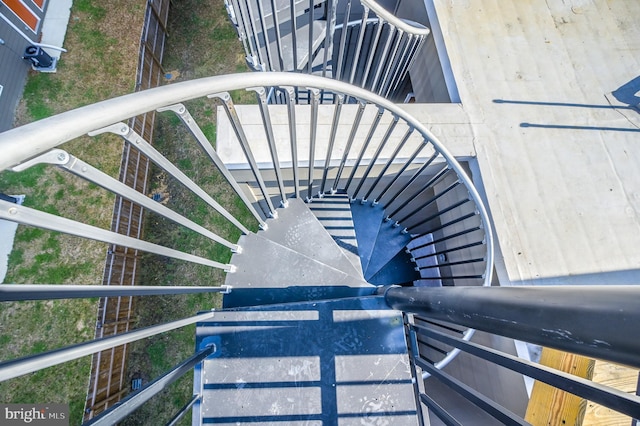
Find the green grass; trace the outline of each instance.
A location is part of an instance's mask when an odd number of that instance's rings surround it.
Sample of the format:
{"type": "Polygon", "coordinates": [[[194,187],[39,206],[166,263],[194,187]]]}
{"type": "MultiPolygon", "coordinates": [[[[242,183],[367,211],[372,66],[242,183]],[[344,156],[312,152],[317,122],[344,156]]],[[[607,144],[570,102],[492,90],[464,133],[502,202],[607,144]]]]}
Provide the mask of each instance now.
{"type": "Polygon", "coordinates": [[[75,0],[74,4],[76,8],[79,12],[83,12],[92,18],[96,20],[102,20],[106,16],[107,10],[95,4],[96,2],[89,0],[75,0]]]}
{"type": "MultiPolygon", "coordinates": [[[[60,63],[57,75],[37,74],[30,75],[24,95],[25,122],[48,117],[59,112],[132,91],[136,80],[123,70],[127,60],[137,61],[137,55],[123,55],[119,48],[121,35],[131,31],[127,22],[117,21],[118,11],[140,10],[141,5],[113,1],[75,0],[65,45],[70,48],[60,63]]],[[[247,71],[240,42],[229,22],[221,0],[203,3],[196,0],[186,0],[172,4],[164,68],[179,70],[183,80],[218,74],[247,71]]],[[[8,303],[0,305],[0,353],[3,359],[11,359],[38,351],[53,349],[93,338],[97,300],[86,300],[8,303]]],[[[11,255],[7,283],[100,283],[106,244],[85,242],[53,232],[20,226],[16,238],[15,248],[11,255]]],[[[110,225],[113,197],[96,187],[51,166],[39,165],[20,173],[0,172],[0,186],[5,192],[28,195],[24,205],[106,228],[110,225]]],[[[155,146],[243,223],[256,231],[258,227],[254,219],[188,133],[173,113],[158,115],[155,146]]],[[[80,424],[90,369],[90,358],[86,357],[0,384],[0,402],[65,402],[71,405],[71,424],[80,424]]],[[[138,373],[148,382],[194,353],[195,326],[190,326],[131,345],[126,380],[138,373]]],[[[168,206],[233,242],[241,233],[225,219],[159,170],[153,169],[150,189],[168,193],[168,206]]],[[[140,284],[217,285],[224,283],[225,272],[207,267],[151,255],[144,255],[139,277],[140,284]]],[[[139,298],[136,302],[137,328],[169,321],[221,306],[220,295],[199,295],[139,298]]],[[[231,256],[230,249],[150,214],[145,220],[145,239],[227,263],[231,256]]],[[[123,423],[156,425],[169,419],[191,397],[193,377],[187,374],[123,423]]],[[[68,151],[113,176],[117,176],[122,142],[116,137],[103,135],[93,138],[83,138],[64,147],[68,151]]],[[[216,107],[213,101],[202,99],[186,103],[213,147],[216,141],[216,107]]],[[[255,103],[255,94],[243,91],[233,93],[238,103],[255,103]]]]}
{"type": "MultiPolygon", "coordinates": [[[[174,4],[170,17],[169,33],[175,35],[167,40],[164,63],[166,69],[179,71],[182,80],[247,70],[241,45],[234,30],[228,21],[222,1],[218,0],[204,4],[195,0],[188,0],[174,4]]],[[[157,116],[154,145],[160,151],[241,222],[256,231],[256,221],[174,114],[164,113],[157,116]]],[[[195,341],[195,326],[190,326],[131,345],[129,357],[128,377],[139,376],[151,381],[160,374],[193,354],[195,341]]],[[[190,193],[161,170],[153,169],[150,190],[168,194],[167,206],[233,243],[240,237],[240,231],[204,202],[190,193]]],[[[140,273],[140,282],[161,285],[222,285],[226,274],[220,270],[154,256],[145,256],[140,273]]],[[[231,253],[229,249],[191,231],[183,229],[170,221],[149,213],[145,220],[145,235],[149,240],[224,263],[230,261],[231,253]]],[[[220,307],[221,295],[198,294],[186,296],[137,298],[136,309],[139,314],[139,326],[149,325],[194,315],[199,311],[220,307]]],[[[193,382],[192,372],[188,374],[142,407],[125,421],[124,425],[155,424],[165,422],[191,398],[193,382]]],[[[214,148],[216,136],[216,104],[207,98],[184,102],[214,148]]],[[[235,93],[241,103],[255,103],[255,95],[242,90],[235,93]]],[[[190,424],[189,415],[183,424],[190,424]]]]}
{"type": "MultiPolygon", "coordinates": [[[[31,73],[27,80],[17,118],[20,125],[107,98],[131,92],[135,84],[137,53],[125,55],[115,41],[139,43],[139,30],[122,29],[124,22],[118,16],[119,11],[127,12],[127,20],[142,19],[142,5],[123,5],[121,0],[75,0],[73,4],[65,41],[68,52],[63,54],[55,74],[31,73]]],[[[0,306],[0,361],[8,360],[93,339],[97,303],[96,299],[39,302],[3,302],[0,306]]],[[[19,226],[10,258],[6,283],[64,284],[68,283],[101,284],[106,245],[25,226],[19,226]]],[[[110,224],[114,196],[53,166],[39,165],[19,173],[8,171],[0,172],[0,188],[4,193],[26,195],[25,206],[107,228],[110,224]]],[[[90,370],[90,356],[0,383],[0,403],[38,403],[57,402],[70,404],[70,425],[81,424],[90,370]]],[[[67,151],[113,176],[117,176],[122,143],[119,138],[103,135],[95,138],[84,137],[62,146],[67,151]]]]}

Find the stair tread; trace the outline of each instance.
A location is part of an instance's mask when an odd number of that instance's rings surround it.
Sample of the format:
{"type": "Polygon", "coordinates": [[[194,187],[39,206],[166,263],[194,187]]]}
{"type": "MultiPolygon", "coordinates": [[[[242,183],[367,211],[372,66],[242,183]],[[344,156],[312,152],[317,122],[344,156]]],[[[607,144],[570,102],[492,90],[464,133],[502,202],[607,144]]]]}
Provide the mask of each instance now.
{"type": "Polygon", "coordinates": [[[413,239],[409,244],[408,242],[407,247],[415,261],[416,265],[419,269],[419,274],[421,279],[414,280],[414,286],[442,287],[439,268],[434,267],[438,264],[436,256],[431,256],[436,252],[435,245],[429,243],[433,242],[433,234],[425,234],[413,239]],[[423,247],[419,247],[426,244],[429,244],[423,247]]]}
{"type": "Polygon", "coordinates": [[[362,276],[363,271],[358,254],[359,250],[350,207],[349,197],[345,194],[328,194],[321,198],[313,198],[312,202],[307,205],[309,209],[341,249],[352,265],[358,272],[362,276]]]}
{"type": "Polygon", "coordinates": [[[220,349],[204,361],[195,378],[194,391],[203,393],[200,412],[204,422],[220,423],[251,422],[255,424],[272,424],[279,421],[289,424],[305,420],[320,424],[357,423],[384,420],[393,424],[417,425],[416,411],[401,314],[388,308],[383,297],[368,297],[248,308],[230,311],[221,311],[211,320],[197,325],[197,345],[212,338],[220,349]]]}
{"type": "Polygon", "coordinates": [[[363,279],[362,272],[356,269],[335,241],[302,200],[298,198],[288,199],[288,207],[278,209],[278,218],[274,220],[268,220],[268,230],[259,232],[259,235],[313,259],[360,279],[363,279]]]}
{"type": "Polygon", "coordinates": [[[411,256],[402,249],[377,272],[366,281],[376,285],[399,285],[411,283],[420,278],[420,274],[415,270],[416,264],[411,261],[411,256]]]}
{"type": "Polygon", "coordinates": [[[274,242],[257,234],[249,234],[241,237],[239,243],[243,248],[242,252],[233,255],[230,263],[236,267],[235,272],[227,274],[225,284],[232,286],[232,292],[224,296],[223,302],[225,307],[246,306],[260,304],[282,303],[306,300],[313,300],[369,294],[375,291],[375,287],[363,280],[355,277],[274,242]]]}
{"type": "MultiPolygon", "coordinates": [[[[296,30],[297,66],[294,70],[293,63],[293,53],[283,53],[283,57],[284,69],[290,71],[295,70],[299,70],[306,66],[309,60],[309,24],[306,24],[296,30]]],[[[326,37],[326,21],[320,21],[316,20],[312,22],[313,28],[313,53],[317,50],[326,37]]],[[[283,52],[291,52],[293,48],[293,37],[290,33],[281,37],[281,44],[283,52]]],[[[277,42],[275,39],[270,45],[273,52],[277,52],[276,44],[277,42]]]]}
{"type": "Polygon", "coordinates": [[[401,233],[402,228],[394,226],[394,221],[383,222],[380,226],[374,247],[368,264],[364,274],[366,280],[371,278],[399,253],[403,250],[411,239],[410,235],[401,233]]]}
{"type": "Polygon", "coordinates": [[[373,206],[369,204],[362,204],[357,201],[350,205],[356,235],[358,243],[360,259],[363,271],[366,271],[373,251],[380,227],[384,218],[384,210],[379,206],[373,206]]]}

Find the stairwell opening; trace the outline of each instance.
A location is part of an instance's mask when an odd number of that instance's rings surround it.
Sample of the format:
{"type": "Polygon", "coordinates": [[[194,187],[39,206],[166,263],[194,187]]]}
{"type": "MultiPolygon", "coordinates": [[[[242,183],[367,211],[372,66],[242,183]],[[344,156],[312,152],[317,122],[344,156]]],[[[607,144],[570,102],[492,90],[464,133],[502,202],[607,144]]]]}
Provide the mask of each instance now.
{"type": "Polygon", "coordinates": [[[399,18],[412,20],[429,28],[431,32],[420,49],[412,66],[409,71],[409,77],[405,83],[409,87],[405,87],[405,92],[413,94],[412,102],[419,103],[460,103],[457,86],[450,64],[444,38],[433,0],[424,0],[424,2],[406,1],[399,0],[395,6],[395,13],[399,18]]]}

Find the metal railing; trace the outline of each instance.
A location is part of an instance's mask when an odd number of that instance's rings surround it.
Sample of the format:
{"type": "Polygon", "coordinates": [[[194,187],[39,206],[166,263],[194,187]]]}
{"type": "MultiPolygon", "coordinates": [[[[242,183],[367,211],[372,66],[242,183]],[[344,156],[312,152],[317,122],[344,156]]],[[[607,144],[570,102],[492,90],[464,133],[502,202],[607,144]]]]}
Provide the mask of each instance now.
{"type": "MultiPolygon", "coordinates": [[[[246,235],[249,225],[241,223],[174,164],[124,123],[129,118],[154,110],[176,114],[211,161],[211,166],[219,170],[260,225],[266,229],[268,217],[277,218],[276,205],[287,206],[287,197],[304,197],[310,202],[327,192],[345,191],[356,202],[383,206],[399,232],[409,233],[416,240],[430,236],[437,253],[451,253],[447,261],[439,255],[431,256],[433,262],[444,262],[443,268],[451,268],[454,262],[472,261],[478,273],[472,285],[489,285],[493,264],[492,239],[488,217],[477,193],[464,169],[425,127],[392,102],[353,85],[317,76],[285,73],[251,73],[207,78],[157,88],[105,101],[64,113],[0,134],[0,171],[10,170],[19,173],[36,164],[50,164],[134,202],[231,251],[241,251],[242,247],[125,185],[65,150],[63,144],[86,134],[93,136],[106,132],[114,133],[142,152],[174,179],[207,204],[212,215],[218,214],[246,235]],[[242,149],[262,198],[261,207],[255,207],[214,149],[183,102],[201,98],[219,101],[242,149]],[[240,89],[256,91],[258,105],[249,106],[259,118],[263,137],[247,139],[248,128],[242,121],[230,94],[240,89]],[[266,105],[265,94],[273,87],[285,92],[288,105],[266,105]],[[254,153],[255,143],[266,143],[271,161],[259,168],[254,153]],[[321,107],[331,114],[330,135],[319,132],[321,107]],[[296,88],[312,92],[312,105],[295,105],[296,88]],[[275,132],[272,117],[279,109],[286,120],[284,132],[275,132]],[[335,104],[318,105],[321,91],[335,95],[335,104]],[[357,105],[342,105],[346,97],[357,100],[357,105]],[[473,232],[463,233],[459,228],[473,228],[473,232]],[[292,178],[284,180],[285,173],[292,173],[292,178]]],[[[0,200],[0,218],[18,223],[132,248],[234,273],[233,265],[124,235],[54,214],[0,200]]],[[[0,381],[199,321],[214,314],[208,313],[193,317],[0,363],[0,381]]],[[[41,286],[11,284],[0,286],[0,301],[84,297],[99,297],[104,295],[179,294],[197,292],[229,292],[230,288],[159,287],[141,286],[118,288],[79,285],[41,286]]],[[[469,285],[469,278],[450,275],[443,269],[437,280],[469,285]]]]}
{"type": "Polygon", "coordinates": [[[640,343],[633,336],[637,335],[636,326],[640,320],[640,286],[547,286],[543,287],[518,287],[446,288],[421,291],[417,288],[389,288],[385,296],[391,307],[405,312],[405,323],[408,333],[408,344],[415,377],[421,377],[421,371],[430,375],[429,381],[417,380],[414,384],[419,401],[447,425],[461,424],[452,412],[444,408],[437,395],[430,391],[434,380],[440,382],[492,417],[504,424],[530,424],[500,403],[479,392],[468,378],[457,377],[437,368],[429,355],[435,348],[454,347],[475,358],[532,378],[634,418],[640,418],[640,397],[635,395],[533,362],[528,361],[498,350],[462,339],[462,327],[471,326],[485,332],[560,350],[640,368],[640,343]]]}
{"type": "Polygon", "coordinates": [[[328,77],[354,84],[390,99],[404,98],[403,85],[416,55],[429,33],[429,29],[418,23],[398,18],[373,0],[284,0],[227,0],[226,5],[229,16],[236,29],[245,49],[248,64],[254,71],[296,71],[328,77]]]}

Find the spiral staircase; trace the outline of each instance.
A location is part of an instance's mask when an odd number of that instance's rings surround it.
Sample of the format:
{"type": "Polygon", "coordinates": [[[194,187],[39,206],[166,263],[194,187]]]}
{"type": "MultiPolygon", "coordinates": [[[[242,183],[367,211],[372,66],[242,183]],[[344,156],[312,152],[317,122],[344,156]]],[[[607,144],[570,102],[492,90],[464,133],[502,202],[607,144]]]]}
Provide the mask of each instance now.
{"type": "MultiPolygon", "coordinates": [[[[387,4],[370,0],[291,0],[225,0],[229,16],[236,29],[245,51],[247,64],[253,71],[278,71],[301,72],[330,78],[356,85],[392,100],[403,100],[410,91],[409,70],[431,31],[424,25],[398,16],[401,0],[387,4]]],[[[304,95],[308,92],[302,91],[297,102],[310,102],[304,95]]],[[[320,101],[331,101],[322,97],[320,101]]]]}
{"type": "Polygon", "coordinates": [[[640,412],[640,398],[565,374],[472,341],[474,329],[638,366],[638,345],[628,339],[640,314],[634,308],[635,289],[591,287],[577,294],[562,288],[516,289],[492,287],[493,245],[490,220],[468,172],[426,128],[395,103],[353,84],[311,75],[272,72],[222,76],[169,85],[94,104],[0,134],[0,169],[20,172],[36,164],[51,164],[123,197],[198,234],[234,253],[228,263],[106,230],[0,199],[0,218],[227,271],[224,286],[151,286],[1,285],[2,300],[15,300],[159,294],[224,293],[223,308],[175,321],[0,363],[1,381],[190,324],[197,324],[193,356],[87,423],[115,424],[184,373],[194,371],[194,396],[171,422],[192,411],[193,424],[436,424],[460,424],[455,417],[480,419],[481,423],[527,424],[508,401],[495,401],[446,371],[461,352],[485,360],[491,368],[507,369],[521,381],[524,374],[636,417],[640,412]],[[108,132],[122,137],[209,206],[211,215],[220,215],[244,234],[233,242],[135,190],[64,150],[64,143],[87,134],[93,136],[108,132]],[[177,116],[216,170],[220,172],[260,228],[256,233],[234,216],[125,122],[149,110],[177,116]],[[218,142],[215,150],[186,106],[194,98],[218,104],[218,142]],[[434,392],[433,381],[447,385],[474,408],[457,407],[434,392]],[[245,88],[256,93],[256,105],[236,105],[231,94],[245,88]],[[244,159],[235,164],[220,151],[223,141],[244,159]],[[619,313],[598,323],[590,306],[619,313]],[[279,93],[286,104],[269,104],[268,93],[279,93]],[[561,303],[559,310],[545,305],[550,298],[561,303]],[[301,94],[309,103],[299,104],[296,97],[301,94]],[[558,328],[565,333],[548,335],[558,328]]]}

